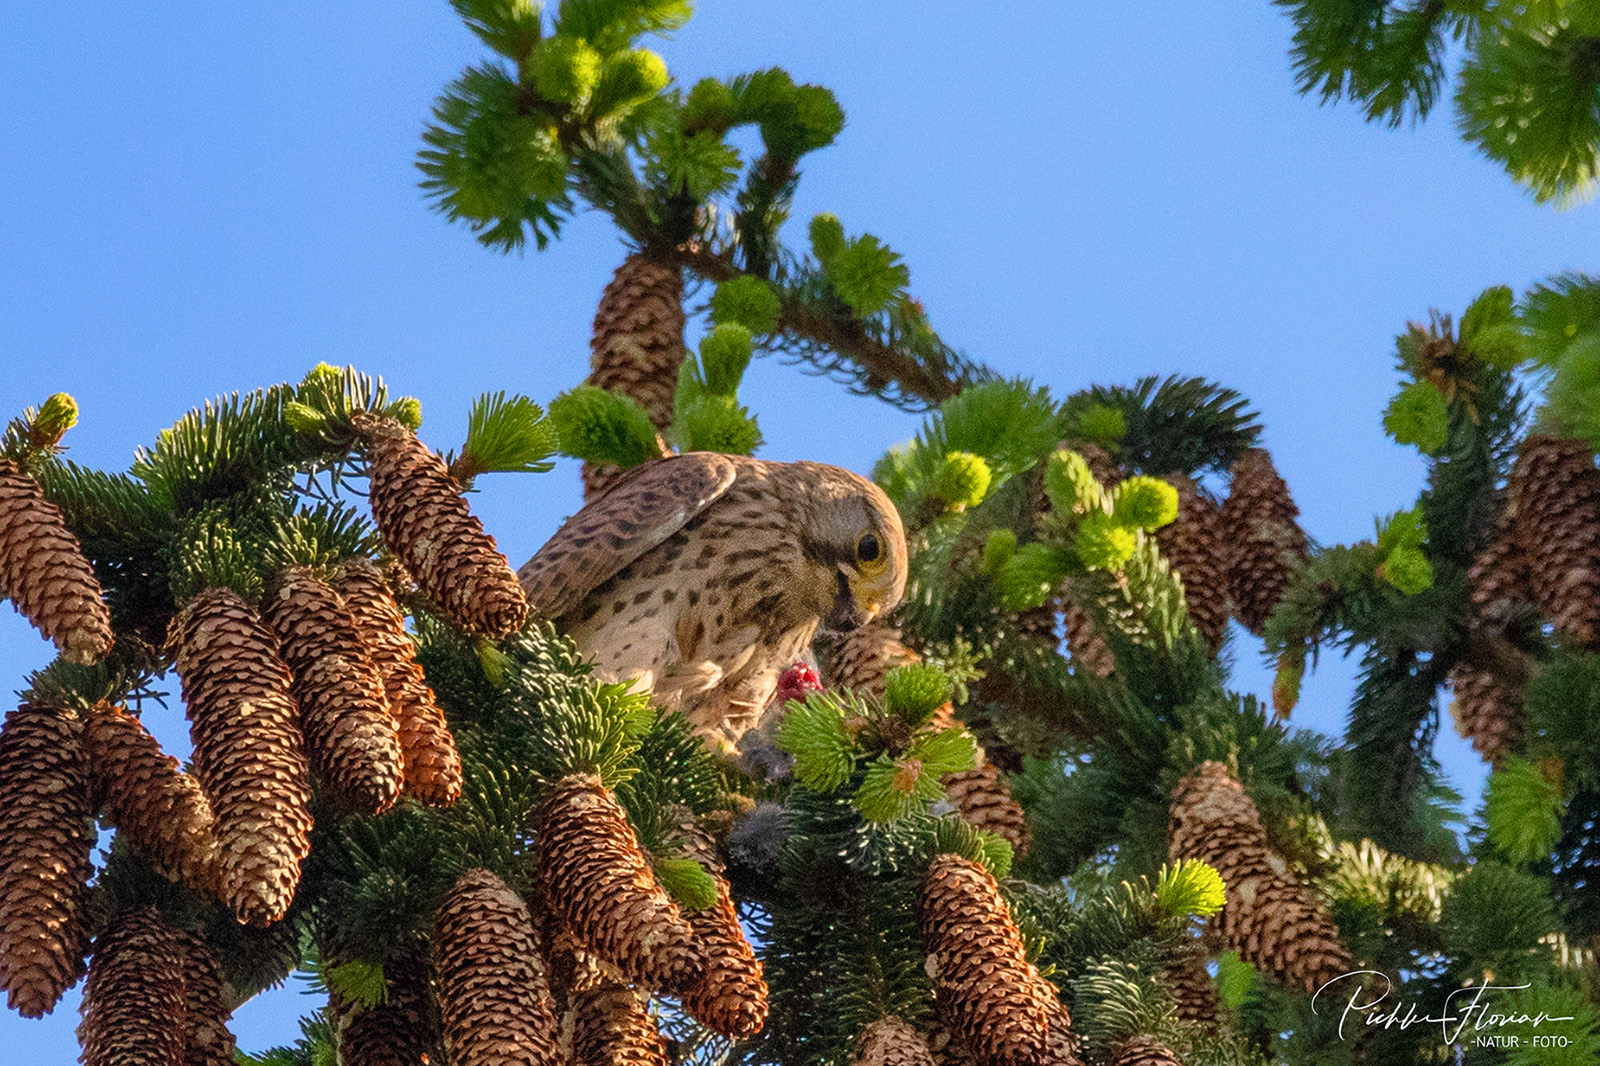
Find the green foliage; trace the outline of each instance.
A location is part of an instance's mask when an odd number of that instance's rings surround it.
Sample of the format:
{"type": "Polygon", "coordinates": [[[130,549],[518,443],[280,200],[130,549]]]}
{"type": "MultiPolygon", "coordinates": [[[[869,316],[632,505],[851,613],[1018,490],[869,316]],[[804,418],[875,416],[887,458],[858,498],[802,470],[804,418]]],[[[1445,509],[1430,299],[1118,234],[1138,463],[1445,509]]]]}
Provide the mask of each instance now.
{"type": "Polygon", "coordinates": [[[515,59],[524,58],[539,40],[541,32],[540,24],[542,5],[534,0],[452,0],[452,5],[470,28],[484,43],[502,55],[515,59]]]}
{"type": "Polygon", "coordinates": [[[657,878],[674,901],[687,910],[701,910],[715,905],[718,897],[716,881],[697,860],[689,859],[659,859],[654,863],[653,868],[657,878]]]}
{"type": "Polygon", "coordinates": [[[968,452],[958,451],[947,454],[934,482],[933,491],[940,499],[944,500],[951,509],[960,511],[980,504],[988,492],[992,479],[992,474],[983,458],[968,452]]]}
{"type": "Polygon", "coordinates": [[[1067,428],[1070,435],[1077,439],[1096,444],[1110,450],[1117,450],[1127,433],[1127,415],[1121,408],[1104,403],[1092,402],[1072,409],[1067,428]]]}
{"type": "Polygon", "coordinates": [[[606,56],[599,79],[594,89],[589,106],[590,113],[597,118],[618,118],[652,98],[666,87],[671,78],[665,63],[657,53],[644,49],[635,49],[606,56]]]}
{"type": "Polygon", "coordinates": [[[219,509],[209,508],[187,521],[184,536],[179,539],[169,567],[169,588],[176,604],[183,605],[206,588],[230,588],[249,602],[254,602],[259,598],[263,585],[262,575],[248,554],[246,544],[219,509]]]}
{"type": "Polygon", "coordinates": [[[1136,531],[1118,522],[1114,516],[1098,512],[1087,515],[1079,525],[1073,547],[1081,563],[1090,570],[1117,570],[1130,562],[1138,548],[1139,539],[1136,531]]]}
{"type": "Polygon", "coordinates": [[[508,396],[503,392],[483,394],[474,401],[469,418],[468,432],[461,459],[451,467],[460,479],[468,480],[478,472],[547,472],[555,466],[547,458],[561,446],[557,431],[537,403],[521,395],[508,396]]]}
{"type": "Polygon", "coordinates": [[[710,301],[710,318],[717,325],[730,324],[742,326],[752,334],[765,334],[774,332],[778,326],[781,304],[776,293],[766,281],[746,274],[741,274],[718,285],[710,301]]]}
{"type": "Polygon", "coordinates": [[[1433,587],[1433,571],[1430,561],[1420,549],[1409,545],[1401,545],[1394,548],[1380,565],[1377,572],[1378,577],[1406,595],[1415,595],[1433,587]]]}
{"type": "Polygon", "coordinates": [[[1018,548],[1016,534],[1008,528],[1000,528],[990,532],[984,544],[980,572],[987,575],[995,575],[1013,556],[1018,548]]]}
{"type": "Polygon", "coordinates": [[[1042,606],[1050,599],[1073,569],[1073,559],[1063,550],[1053,545],[1042,543],[1034,543],[1020,546],[994,574],[994,580],[999,590],[1001,601],[1009,610],[1024,610],[1042,606]]]}
{"type": "Polygon", "coordinates": [[[1047,390],[1024,380],[986,382],[971,386],[941,405],[936,418],[926,423],[918,436],[917,454],[932,469],[952,452],[966,452],[982,457],[991,470],[991,492],[1013,476],[1034,466],[1059,437],[1059,416],[1047,390]]]}
{"type": "Polygon", "coordinates": [[[1201,379],[1170,376],[1164,379],[1152,375],[1139,379],[1132,387],[1096,385],[1071,395],[1061,407],[1067,443],[1108,443],[1103,430],[1106,409],[1122,412],[1125,427],[1115,447],[1107,449],[1131,471],[1164,479],[1176,472],[1191,476],[1227,470],[1242,452],[1254,446],[1262,428],[1244,398],[1234,390],[1201,379]]]}
{"type": "Polygon", "coordinates": [[[735,395],[753,353],[751,329],[736,323],[717,324],[700,342],[699,351],[705,391],[715,396],[731,397],[735,395]]]}
{"type": "Polygon", "coordinates": [[[1083,456],[1075,451],[1056,449],[1047,459],[1044,476],[1044,488],[1053,508],[1061,512],[1099,508],[1105,497],[1104,489],[1094,476],[1083,456]]]}
{"type": "Polygon", "coordinates": [[[1385,410],[1383,421],[1385,431],[1399,443],[1415,446],[1423,453],[1430,455],[1441,451],[1448,442],[1449,428],[1449,412],[1445,399],[1436,386],[1426,381],[1413,381],[1402,387],[1385,410]]]}
{"type": "MultiPolygon", "coordinates": [[[[465,221],[485,246],[504,252],[520,249],[531,232],[540,249],[559,233],[561,218],[572,209],[566,191],[568,160],[551,120],[520,111],[518,81],[500,65],[484,64],[468,68],[434,103],[434,122],[422,134],[426,147],[419,152],[417,165],[425,177],[421,185],[436,209],[451,221],[465,221]]],[[[603,78],[596,97],[606,84],[603,78]]]]}
{"type": "Polygon", "coordinates": [[[1456,96],[1462,137],[1505,167],[1514,180],[1528,187],[1537,201],[1571,204],[1592,195],[1600,165],[1600,109],[1594,105],[1600,90],[1600,16],[1575,4],[1565,9],[1560,23],[1525,17],[1520,25],[1504,25],[1478,35],[1475,51],[1464,61],[1456,96]]]}
{"type": "Polygon", "coordinates": [[[779,747],[795,757],[794,772],[797,781],[816,792],[830,792],[840,788],[848,781],[855,768],[855,740],[845,723],[844,710],[833,696],[812,692],[803,703],[792,701],[779,727],[776,739],[779,747]]]}
{"type": "Polygon", "coordinates": [[[1508,286],[1494,286],[1483,291],[1463,313],[1458,334],[1459,343],[1471,351],[1473,355],[1499,370],[1509,372],[1526,359],[1528,354],[1526,335],[1516,316],[1513,293],[1508,286]]]}
{"type": "Polygon", "coordinates": [[[1600,278],[1569,271],[1532,287],[1524,296],[1519,316],[1526,333],[1531,358],[1543,367],[1554,368],[1570,344],[1577,338],[1600,331],[1600,278]]]}
{"type": "Polygon", "coordinates": [[[1549,952],[1540,940],[1558,928],[1547,881],[1490,860],[1479,860],[1467,875],[1455,881],[1443,906],[1439,932],[1458,972],[1473,976],[1487,969],[1510,984],[1544,971],[1549,966],[1549,952]]]}
{"type": "Polygon", "coordinates": [[[1490,778],[1485,799],[1485,814],[1490,842],[1512,863],[1525,864],[1545,858],[1553,851],[1561,832],[1561,820],[1566,808],[1560,785],[1549,777],[1540,767],[1525,759],[1514,756],[1507,759],[1490,778]]]}
{"type": "Polygon", "coordinates": [[[1010,843],[990,832],[981,830],[955,815],[946,815],[933,821],[927,843],[928,858],[942,854],[955,854],[981,865],[998,880],[1003,880],[1010,875],[1014,854],[1010,843]]]}
{"type": "Polygon", "coordinates": [[[1346,97],[1361,104],[1369,121],[1383,120],[1391,127],[1426,117],[1436,100],[1444,78],[1444,59],[1450,15],[1443,4],[1350,3],[1345,0],[1274,0],[1279,6],[1289,7],[1296,27],[1291,51],[1298,88],[1304,94],[1318,93],[1323,104],[1346,97]]]}
{"type": "Polygon", "coordinates": [[[1600,783],[1600,656],[1564,651],[1556,654],[1530,679],[1523,695],[1528,715],[1527,755],[1535,759],[1555,758],[1563,764],[1567,781],[1583,788],[1600,783]]]}
{"type": "Polygon", "coordinates": [[[626,48],[638,37],[648,34],[664,36],[686,24],[692,12],[692,0],[561,0],[555,26],[557,32],[588,40],[596,48],[608,55],[626,48]]]}
{"type": "Polygon", "coordinates": [[[599,81],[603,63],[602,54],[585,40],[563,35],[558,35],[540,42],[533,52],[530,63],[534,86],[542,97],[548,100],[577,107],[585,106],[599,81]]]}
{"type": "Polygon", "coordinates": [[[647,182],[673,196],[686,196],[695,202],[703,202],[727,191],[737,179],[742,164],[738,150],[724,142],[721,133],[711,130],[688,133],[684,124],[687,120],[680,113],[670,116],[678,121],[651,122],[646,138],[644,175],[647,182]]]}
{"type": "Polygon", "coordinates": [[[1136,961],[1105,956],[1092,961],[1087,970],[1072,980],[1073,996],[1078,1009],[1074,1014],[1075,1027],[1082,1034],[1086,1049],[1092,1053],[1103,1056],[1132,1036],[1151,1032],[1165,1026],[1174,1010],[1170,998],[1164,995],[1159,979],[1136,961]]]}
{"type": "Polygon", "coordinates": [[[1258,980],[1259,976],[1253,965],[1242,960],[1237,952],[1229,950],[1218,956],[1217,991],[1224,1006],[1230,1010],[1238,1010],[1243,1004],[1251,989],[1258,980]]]}
{"type": "Polygon", "coordinates": [[[937,666],[927,663],[914,663],[891,670],[885,677],[885,702],[888,712],[902,719],[915,728],[928,721],[938,709],[952,698],[954,686],[948,675],[937,666]]]}
{"type": "Polygon", "coordinates": [[[752,455],[764,442],[758,424],[748,410],[728,396],[705,395],[692,400],[680,412],[674,421],[673,438],[682,451],[713,451],[734,454],[752,455]]]}
{"type": "Polygon", "coordinates": [[[550,404],[549,418],[555,429],[563,453],[589,462],[608,463],[627,468],[661,456],[655,429],[644,409],[633,399],[591,385],[580,385],[557,396],[550,404]]]}
{"type": "Polygon", "coordinates": [[[808,231],[812,254],[825,267],[836,259],[844,250],[846,242],[843,226],[839,219],[831,213],[819,213],[812,218],[808,231]]]}
{"type": "Polygon", "coordinates": [[[824,264],[824,272],[835,292],[860,315],[870,315],[882,310],[894,299],[901,295],[909,282],[909,268],[904,265],[899,256],[870,233],[845,241],[824,264]]]}
{"type": "Polygon", "coordinates": [[[1499,1010],[1520,1016],[1518,1021],[1496,1031],[1517,1040],[1506,1060],[1507,1066],[1585,1066],[1600,1059],[1600,1012],[1580,988],[1551,984],[1514,992],[1507,1003],[1495,1005],[1499,1010]],[[1539,1036],[1560,1038],[1548,1042],[1538,1041],[1539,1036]]]}
{"type": "Polygon", "coordinates": [[[387,1000],[387,988],[383,964],[354,960],[330,967],[320,967],[318,973],[328,990],[345,1002],[356,1006],[369,1008],[381,1005],[387,1000]]]}
{"type": "Polygon", "coordinates": [[[1177,518],[1179,504],[1177,490],[1167,482],[1145,475],[1136,475],[1118,484],[1112,494],[1113,513],[1117,522],[1126,527],[1152,530],[1169,524],[1177,518]]]}
{"type": "Polygon", "coordinates": [[[943,796],[937,775],[909,752],[904,757],[896,759],[885,753],[867,764],[861,782],[852,799],[852,806],[869,822],[878,823],[896,821],[914,813],[926,810],[927,806],[943,796]]]}
{"type": "Polygon", "coordinates": [[[1157,905],[1172,915],[1191,915],[1203,918],[1219,912],[1225,903],[1224,885],[1220,874],[1211,866],[1197,860],[1182,860],[1170,867],[1164,866],[1159,874],[1155,891],[1157,905]]]}

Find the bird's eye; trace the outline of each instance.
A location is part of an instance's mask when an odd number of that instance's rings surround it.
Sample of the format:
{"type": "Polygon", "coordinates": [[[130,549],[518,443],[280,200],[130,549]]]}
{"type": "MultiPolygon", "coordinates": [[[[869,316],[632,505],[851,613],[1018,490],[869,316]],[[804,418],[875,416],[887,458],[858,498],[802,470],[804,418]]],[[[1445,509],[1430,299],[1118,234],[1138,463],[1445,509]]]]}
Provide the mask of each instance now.
{"type": "Polygon", "coordinates": [[[878,539],[871,532],[862,536],[858,542],[857,553],[859,560],[866,562],[871,562],[878,559],[881,551],[878,539]]]}

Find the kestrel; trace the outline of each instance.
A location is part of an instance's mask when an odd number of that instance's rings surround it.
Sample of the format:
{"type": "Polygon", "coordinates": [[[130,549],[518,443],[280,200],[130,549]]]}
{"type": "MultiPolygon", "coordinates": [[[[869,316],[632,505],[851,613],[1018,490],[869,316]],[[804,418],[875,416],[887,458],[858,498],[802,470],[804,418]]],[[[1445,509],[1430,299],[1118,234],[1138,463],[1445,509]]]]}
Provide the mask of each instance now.
{"type": "Polygon", "coordinates": [[[653,691],[657,704],[685,713],[697,733],[715,748],[730,753],[741,735],[755,724],[773,694],[780,671],[805,655],[819,624],[833,630],[850,630],[897,606],[907,580],[907,552],[901,519],[887,496],[875,484],[847,470],[813,462],[782,463],[706,452],[692,452],[643,464],[569,519],[518,573],[532,609],[557,623],[596,663],[596,676],[604,680],[634,679],[653,691]]]}

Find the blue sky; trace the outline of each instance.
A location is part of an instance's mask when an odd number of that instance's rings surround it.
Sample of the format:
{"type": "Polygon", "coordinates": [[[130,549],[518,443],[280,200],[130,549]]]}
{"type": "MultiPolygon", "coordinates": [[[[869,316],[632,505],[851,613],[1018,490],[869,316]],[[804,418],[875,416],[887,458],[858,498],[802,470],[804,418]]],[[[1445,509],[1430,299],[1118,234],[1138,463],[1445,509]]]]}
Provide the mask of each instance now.
{"type": "MultiPolygon", "coordinates": [[[[1456,138],[1447,110],[1423,126],[1393,132],[1296,96],[1288,71],[1289,21],[1265,2],[1200,5],[753,2],[702,0],[691,24],[658,47],[681,82],[778,65],[836,92],[850,120],[837,145],[808,157],[794,217],[832,210],[851,232],[873,231],[905,256],[917,294],[946,340],[1003,372],[1030,376],[1058,393],[1153,373],[1199,374],[1241,390],[1262,414],[1270,447],[1315,538],[1327,544],[1370,536],[1373,516],[1408,506],[1423,476],[1420,459],[1383,437],[1379,414],[1395,387],[1392,337],[1434,307],[1457,314],[1486,285],[1522,287],[1562,269],[1600,269],[1600,210],[1540,208],[1456,138]]],[[[625,252],[608,219],[585,215],[546,253],[498,257],[425,208],[411,163],[435,93],[483,50],[445,3],[114,4],[32,5],[0,35],[0,136],[11,166],[0,186],[0,418],[64,389],[79,399],[83,423],[66,438],[76,461],[119,471],[159,429],[208,396],[298,378],[315,362],[352,363],[424,402],[423,438],[440,450],[460,445],[471,398],[501,388],[546,400],[586,373],[589,323],[601,288],[625,252]]],[[[919,420],[771,361],[749,372],[743,398],[760,417],[770,458],[814,458],[864,470],[919,420]]],[[[574,470],[484,478],[474,504],[515,565],[527,558],[579,500],[574,470]]],[[[44,1022],[0,1012],[0,1064],[75,1061],[76,992],[44,1022]]],[[[245,1006],[234,1028],[249,1050],[291,1038],[304,1000],[291,987],[245,1006]]],[[[0,611],[0,675],[12,689],[48,659],[47,646],[10,610],[0,611]]],[[[1341,725],[1351,672],[1326,658],[1295,719],[1334,732],[1341,725]]],[[[1462,787],[1475,793],[1483,771],[1452,737],[1440,751],[1462,787]]],[[[1235,643],[1240,687],[1266,691],[1256,642],[1235,643]]],[[[187,747],[177,705],[148,719],[172,751],[187,747]]]]}

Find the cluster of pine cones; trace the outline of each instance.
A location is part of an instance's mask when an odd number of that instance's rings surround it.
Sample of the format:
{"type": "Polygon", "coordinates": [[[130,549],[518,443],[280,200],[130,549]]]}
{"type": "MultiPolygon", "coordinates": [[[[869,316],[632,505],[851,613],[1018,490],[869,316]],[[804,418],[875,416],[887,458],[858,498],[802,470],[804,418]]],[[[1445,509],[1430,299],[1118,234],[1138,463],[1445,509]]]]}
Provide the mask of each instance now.
{"type": "MultiPolygon", "coordinates": [[[[1179,473],[1167,478],[1180,494],[1177,519],[1156,531],[1157,544],[1183,584],[1190,619],[1213,652],[1221,647],[1230,615],[1258,636],[1308,552],[1308,540],[1297,521],[1299,513],[1267,450],[1251,449],[1234,461],[1229,495],[1220,505],[1201,490],[1193,479],[1179,473]]],[[[1089,616],[1071,601],[1063,603],[1069,652],[1087,669],[1103,677],[1115,666],[1110,652],[1089,616]]],[[[1091,445],[1080,448],[1094,473],[1108,489],[1122,479],[1122,472],[1104,452],[1091,445]]]]}
{"type": "MultiPolygon", "coordinates": [[[[767,1017],[767,989],[760,964],[742,932],[730,889],[710,840],[687,828],[688,851],[716,881],[716,902],[699,910],[680,908],[659,884],[619,804],[596,776],[577,773],[561,780],[548,794],[539,816],[538,863],[542,907],[531,908],[497,875],[479,868],[459,878],[436,915],[433,951],[444,1043],[452,1061],[470,1066],[508,1063],[667,1066],[669,1050],[648,1010],[649,994],[676,997],[685,1012],[716,1033],[736,1039],[759,1033],[767,1017]]],[[[346,1031],[346,1061],[369,1062],[362,1048],[352,1048],[346,1031]]]]}
{"type": "MultiPolygon", "coordinates": [[[[291,566],[275,576],[259,610],[230,588],[205,588],[174,619],[169,636],[194,741],[192,775],[181,770],[135,717],[105,703],[87,711],[30,702],[7,716],[0,738],[0,792],[10,812],[0,833],[0,930],[0,980],[13,1008],[29,1017],[46,1013],[82,972],[90,931],[85,909],[95,815],[115,826],[124,840],[170,878],[227,902],[241,922],[269,925],[288,911],[309,846],[312,774],[353,812],[381,813],[403,792],[430,806],[451,804],[461,791],[460,761],[450,732],[416,661],[401,611],[380,569],[358,557],[327,573],[291,566]]],[[[495,638],[520,629],[528,611],[515,575],[461,497],[442,460],[393,419],[362,413],[352,419],[369,459],[373,515],[389,548],[437,609],[469,632],[495,638]]],[[[0,461],[0,590],[70,661],[93,662],[113,645],[110,619],[95,574],[59,511],[16,463],[0,461]]],[[[116,916],[97,945],[147,945],[156,934],[136,920],[125,932],[116,916]]],[[[120,1009],[89,1004],[90,1017],[121,1018],[120,1009]]],[[[117,982],[91,977],[90,998],[117,982]]]]}
{"type": "Polygon", "coordinates": [[[1588,442],[1535,434],[1524,439],[1502,496],[1494,537],[1476,558],[1470,572],[1473,632],[1483,639],[1475,647],[1497,650],[1503,654],[1470,655],[1452,670],[1453,712],[1459,730],[1486,759],[1497,766],[1519,743],[1523,729],[1522,691],[1528,668],[1516,652],[1497,640],[1522,616],[1538,615],[1566,639],[1589,651],[1600,651],[1600,473],[1588,442]]]}

